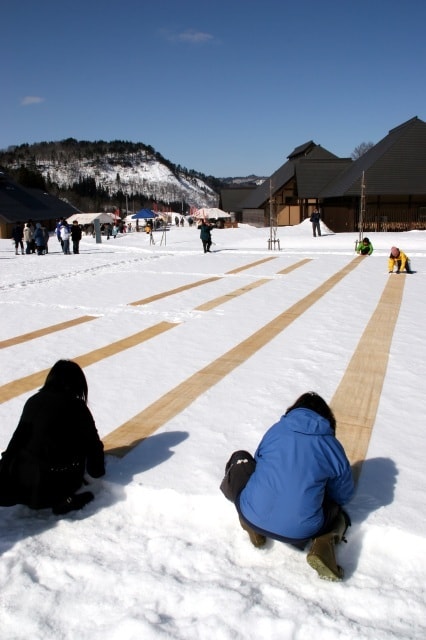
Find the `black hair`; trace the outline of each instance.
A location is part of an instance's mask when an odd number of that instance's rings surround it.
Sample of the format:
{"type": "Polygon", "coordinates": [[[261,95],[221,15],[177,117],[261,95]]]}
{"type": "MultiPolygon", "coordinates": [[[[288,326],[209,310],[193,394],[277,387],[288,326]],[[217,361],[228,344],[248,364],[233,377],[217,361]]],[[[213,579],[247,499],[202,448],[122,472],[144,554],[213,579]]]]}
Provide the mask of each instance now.
{"type": "Polygon", "coordinates": [[[286,415],[291,411],[298,408],[303,408],[310,409],[329,421],[331,428],[335,434],[336,426],[336,419],[331,409],[320,395],[314,392],[308,392],[303,394],[296,400],[294,404],[287,409],[285,415],[286,415]]]}
{"type": "Polygon", "coordinates": [[[368,243],[370,242],[368,237],[365,237],[363,240],[364,243],[368,243]]]}
{"type": "Polygon", "coordinates": [[[58,360],[48,374],[43,388],[59,392],[66,392],[82,400],[87,404],[88,398],[88,387],[85,375],[83,371],[77,363],[69,360],[58,360]]]}

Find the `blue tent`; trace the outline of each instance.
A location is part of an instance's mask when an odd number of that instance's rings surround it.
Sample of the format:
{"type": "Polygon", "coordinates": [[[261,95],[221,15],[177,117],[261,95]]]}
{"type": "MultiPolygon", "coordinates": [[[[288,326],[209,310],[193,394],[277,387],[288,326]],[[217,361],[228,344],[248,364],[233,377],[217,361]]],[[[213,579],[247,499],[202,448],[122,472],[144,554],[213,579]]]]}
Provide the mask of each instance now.
{"type": "Polygon", "coordinates": [[[152,219],[158,216],[158,214],[149,209],[144,208],[140,210],[133,215],[132,214],[132,219],[152,219]]]}

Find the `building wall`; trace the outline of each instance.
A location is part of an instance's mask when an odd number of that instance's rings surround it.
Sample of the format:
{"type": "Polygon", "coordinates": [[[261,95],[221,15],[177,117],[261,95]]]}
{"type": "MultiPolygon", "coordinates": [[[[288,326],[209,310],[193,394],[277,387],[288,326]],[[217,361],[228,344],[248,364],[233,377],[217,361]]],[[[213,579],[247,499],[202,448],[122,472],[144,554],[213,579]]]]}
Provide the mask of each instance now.
{"type": "Polygon", "coordinates": [[[242,222],[246,224],[250,224],[256,227],[266,227],[265,220],[265,213],[264,209],[243,209],[242,214],[242,222]]]}
{"type": "Polygon", "coordinates": [[[344,232],[352,232],[357,230],[358,217],[355,206],[351,203],[346,204],[332,203],[320,203],[321,215],[323,221],[326,226],[335,233],[344,232]]]}
{"type": "Polygon", "coordinates": [[[277,226],[291,226],[299,224],[301,221],[301,211],[299,205],[286,205],[277,211],[276,218],[277,226]]]}

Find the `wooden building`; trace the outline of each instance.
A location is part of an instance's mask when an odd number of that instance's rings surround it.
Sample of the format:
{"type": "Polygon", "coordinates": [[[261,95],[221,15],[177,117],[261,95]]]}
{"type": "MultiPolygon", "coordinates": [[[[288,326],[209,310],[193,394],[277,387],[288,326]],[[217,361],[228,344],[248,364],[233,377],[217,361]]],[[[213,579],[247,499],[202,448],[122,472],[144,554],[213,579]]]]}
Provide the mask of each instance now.
{"type": "Polygon", "coordinates": [[[363,224],[364,231],[393,231],[413,229],[426,229],[426,123],[415,117],[397,127],[356,161],[346,158],[340,158],[311,141],[294,149],[283,165],[241,203],[242,221],[260,226],[270,226],[272,218],[277,226],[294,225],[309,217],[314,207],[319,206],[325,224],[335,232],[354,231],[358,229],[362,182],[364,178],[365,212],[363,224]]]}
{"type": "Polygon", "coordinates": [[[30,219],[35,223],[39,222],[44,224],[48,230],[54,230],[56,225],[56,220],[62,217],[66,218],[77,212],[77,209],[64,201],[41,190],[25,188],[11,180],[4,173],[0,172],[0,238],[11,238],[12,230],[17,222],[24,224],[30,219]]]}

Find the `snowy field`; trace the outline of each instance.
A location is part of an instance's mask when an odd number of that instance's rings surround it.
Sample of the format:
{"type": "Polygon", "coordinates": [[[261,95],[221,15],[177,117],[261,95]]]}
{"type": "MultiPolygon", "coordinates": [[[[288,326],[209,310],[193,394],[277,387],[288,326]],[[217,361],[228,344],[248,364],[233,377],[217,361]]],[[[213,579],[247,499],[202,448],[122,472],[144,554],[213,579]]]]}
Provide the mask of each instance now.
{"type": "MultiPolygon", "coordinates": [[[[107,456],[107,476],[90,484],[97,498],[82,511],[58,518],[47,511],[34,512],[23,506],[0,508],[0,635],[3,640],[160,640],[245,640],[424,639],[426,635],[426,510],[424,506],[426,439],[426,362],[425,327],[426,232],[368,234],[376,250],[278,335],[197,398],[123,458],[107,456]],[[314,389],[330,402],[389,278],[406,278],[401,308],[392,341],[388,366],[368,452],[353,501],[347,506],[353,523],[336,555],[346,574],[343,583],[324,583],[306,563],[306,554],[272,540],[261,550],[252,547],[246,533],[240,528],[234,507],[218,491],[226,460],[235,448],[254,450],[267,429],[301,393],[314,389]],[[410,255],[414,275],[388,275],[387,258],[393,244],[410,255]]],[[[16,256],[10,240],[0,240],[1,342],[83,316],[93,316],[87,322],[1,349],[0,387],[50,367],[60,358],[73,359],[116,342],[164,321],[172,326],[162,334],[87,366],[89,405],[103,438],[267,324],[353,260],[356,234],[333,234],[323,227],[323,237],[313,238],[309,221],[294,228],[278,229],[282,251],[268,251],[269,230],[249,227],[213,231],[213,253],[204,255],[197,228],[171,228],[167,233],[155,232],[153,246],[145,233],[132,233],[97,244],[93,238],[83,238],[79,255],[63,256],[55,236],[50,239],[48,256],[16,256]],[[136,307],[130,303],[209,278],[208,282],[136,307]],[[228,298],[206,311],[197,308],[221,296],[228,298]],[[285,275],[279,272],[306,258],[307,262],[285,275]],[[231,293],[244,287],[248,290],[238,296],[231,293]]],[[[17,424],[24,403],[35,389],[0,403],[0,450],[4,450],[17,424]]]]}

